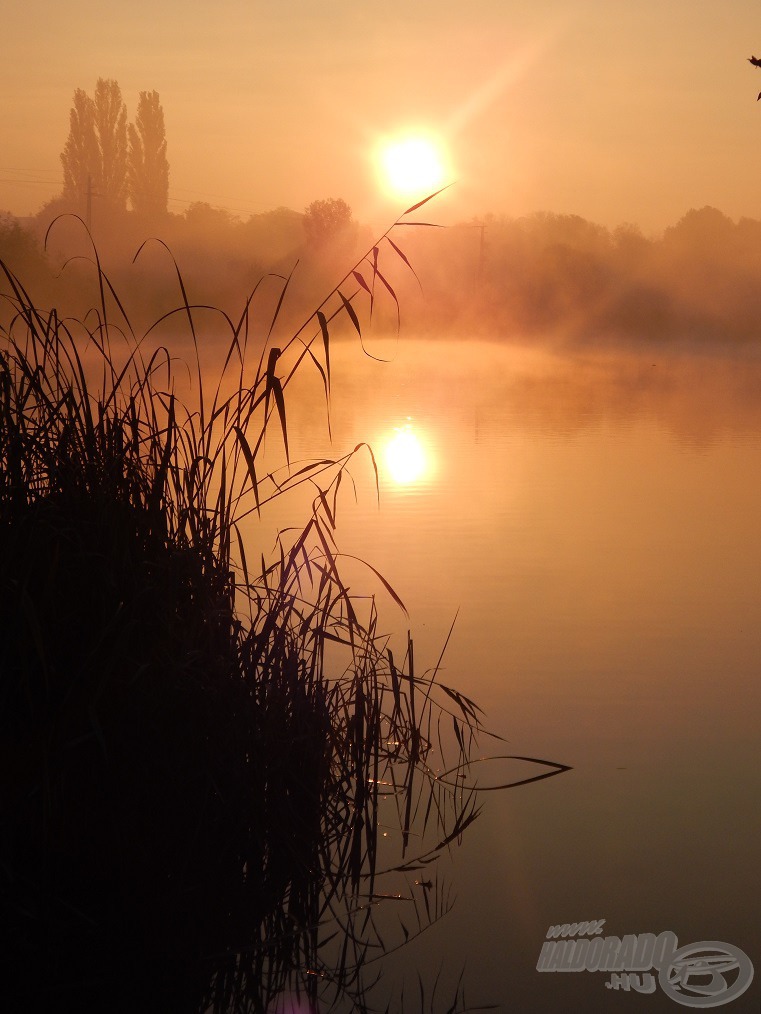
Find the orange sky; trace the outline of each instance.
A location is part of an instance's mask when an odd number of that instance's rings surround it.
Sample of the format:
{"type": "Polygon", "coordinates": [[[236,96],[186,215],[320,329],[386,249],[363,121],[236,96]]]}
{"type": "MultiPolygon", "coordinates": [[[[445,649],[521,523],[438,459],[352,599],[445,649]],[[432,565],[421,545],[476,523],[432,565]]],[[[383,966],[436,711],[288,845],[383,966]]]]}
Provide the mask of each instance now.
{"type": "Polygon", "coordinates": [[[452,177],[458,181],[435,208],[440,222],[491,212],[518,215],[540,210],[574,213],[609,226],[628,220],[656,233],[692,208],[712,204],[731,216],[761,217],[761,73],[745,60],[761,48],[761,22],[757,0],[579,0],[414,0],[322,0],[218,0],[216,4],[190,5],[171,0],[28,2],[5,12],[3,58],[0,62],[0,209],[23,215],[32,212],[61,187],[60,152],[66,140],[73,89],[92,91],[98,76],[118,79],[132,119],[140,90],[158,90],[165,113],[170,167],[170,209],[181,213],[191,200],[206,200],[246,215],[285,205],[299,210],[316,198],[344,197],[362,222],[381,226],[403,208],[383,194],[378,182],[375,155],[379,139],[419,128],[442,139],[449,152],[452,177]]]}

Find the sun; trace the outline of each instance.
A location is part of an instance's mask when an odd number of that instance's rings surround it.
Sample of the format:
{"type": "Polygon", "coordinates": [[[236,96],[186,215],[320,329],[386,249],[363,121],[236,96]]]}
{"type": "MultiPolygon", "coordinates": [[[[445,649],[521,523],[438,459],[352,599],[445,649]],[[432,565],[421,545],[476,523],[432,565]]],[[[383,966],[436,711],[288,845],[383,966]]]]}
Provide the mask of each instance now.
{"type": "Polygon", "coordinates": [[[385,186],[396,195],[404,197],[423,196],[441,187],[445,180],[444,156],[441,147],[428,138],[415,136],[385,144],[381,149],[380,158],[385,186]]]}

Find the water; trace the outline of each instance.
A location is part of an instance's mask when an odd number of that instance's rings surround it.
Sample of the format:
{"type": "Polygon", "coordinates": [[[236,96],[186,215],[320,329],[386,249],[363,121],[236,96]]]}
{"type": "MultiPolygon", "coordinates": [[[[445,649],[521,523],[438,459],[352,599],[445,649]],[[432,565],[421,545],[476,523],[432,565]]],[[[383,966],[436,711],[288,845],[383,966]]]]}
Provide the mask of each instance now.
{"type": "MultiPolygon", "coordinates": [[[[759,743],[761,628],[761,364],[710,355],[552,355],[503,346],[407,341],[372,344],[373,354],[395,357],[389,365],[367,360],[354,345],[333,347],[333,453],[369,439],[379,455],[380,507],[368,456],[356,455],[356,502],[346,494],[339,513],[340,548],[368,559],[390,580],[410,610],[408,621],[367,572],[354,578],[377,590],[387,628],[402,637],[410,624],[419,657],[433,665],[456,616],[442,678],[476,700],[486,711],[486,725],[510,742],[483,741],[483,753],[528,755],[571,764],[573,771],[533,785],[484,796],[485,808],[446,870],[458,896],[452,913],[387,965],[386,983],[419,968],[425,981],[464,966],[467,1000],[522,1012],[675,1011],[680,1006],[657,987],[653,996],[607,989],[605,972],[538,973],[537,960],[549,925],[604,918],[607,936],[673,930],[680,945],[715,940],[738,946],[761,968],[761,839],[759,743]],[[429,470],[400,484],[383,461],[383,446],[399,430],[418,436],[429,470]]],[[[294,458],[323,456],[329,449],[317,374],[289,396],[289,421],[294,458]]],[[[494,784],[525,775],[520,763],[482,764],[481,783],[494,784]]],[[[759,976],[731,1010],[759,1011],[759,976]]]]}

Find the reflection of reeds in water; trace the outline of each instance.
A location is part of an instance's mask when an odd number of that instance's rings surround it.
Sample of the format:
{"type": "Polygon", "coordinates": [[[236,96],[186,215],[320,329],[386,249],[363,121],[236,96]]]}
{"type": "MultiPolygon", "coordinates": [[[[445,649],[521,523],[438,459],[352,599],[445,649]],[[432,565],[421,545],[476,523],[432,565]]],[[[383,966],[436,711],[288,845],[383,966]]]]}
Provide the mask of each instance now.
{"type": "MultiPolygon", "coordinates": [[[[401,938],[442,914],[447,903],[426,872],[439,854],[476,816],[475,793],[454,786],[479,729],[478,710],[467,698],[414,671],[412,643],[399,666],[379,631],[374,599],[354,596],[342,581],[333,535],[339,490],[354,454],[285,471],[286,479],[260,474],[265,434],[275,426],[287,449],[285,388],[303,359],[317,368],[329,393],[330,303],[316,313],[311,341],[305,329],[281,351],[264,346],[253,383],[244,376],[250,312],[231,331],[225,371],[235,379],[233,396],[205,395],[199,366],[197,405],[192,409],[175,397],[170,356],[161,350],[145,362],[125,314],[99,265],[100,311],[86,322],[67,323],[38,311],[17,278],[6,268],[11,316],[0,350],[0,649],[3,759],[2,814],[3,951],[11,993],[52,1010],[263,1010],[287,988],[314,1002],[352,997],[362,1006],[364,959],[382,946],[375,912],[389,877],[408,878],[410,911],[401,938]],[[281,535],[275,561],[253,571],[247,562],[238,522],[288,490],[310,481],[317,492],[304,530],[281,535]],[[386,854],[378,830],[394,812],[399,851],[386,854]],[[117,329],[131,336],[127,365],[117,367],[112,344],[117,329]],[[283,367],[287,349],[299,350],[289,371],[283,367]],[[91,384],[93,349],[100,380],[91,384]],[[456,760],[443,758],[446,741],[456,760]]],[[[352,299],[336,289],[335,306],[360,330],[352,299]]],[[[196,341],[194,316],[180,279],[183,314],[196,341]]],[[[375,283],[377,249],[368,262],[375,283]]]]}

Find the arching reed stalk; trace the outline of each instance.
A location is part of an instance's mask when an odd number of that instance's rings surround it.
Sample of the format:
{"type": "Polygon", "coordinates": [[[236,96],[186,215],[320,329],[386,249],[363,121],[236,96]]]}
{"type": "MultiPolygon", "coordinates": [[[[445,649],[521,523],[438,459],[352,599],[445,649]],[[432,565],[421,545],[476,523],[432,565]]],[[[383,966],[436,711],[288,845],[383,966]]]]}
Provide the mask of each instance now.
{"type": "MultiPolygon", "coordinates": [[[[356,455],[373,453],[362,444],[337,459],[290,465],[286,392],[298,369],[316,368],[329,400],[331,331],[342,315],[362,337],[360,296],[372,309],[378,287],[399,304],[379,261],[383,249],[410,265],[388,230],[281,349],[272,340],[291,278],[284,279],[253,377],[249,370],[254,323],[251,298],[237,323],[220,316],[229,337],[222,373],[211,395],[198,361],[195,405],[178,395],[173,361],[166,347],[147,354],[95,253],[99,309],[78,322],[40,311],[10,267],[4,264],[6,321],[0,343],[0,720],[3,748],[1,867],[6,916],[2,941],[7,985],[18,998],[59,1010],[266,1011],[288,990],[313,1004],[365,1003],[367,964],[387,946],[383,898],[404,899],[397,943],[446,912],[449,900],[430,872],[437,858],[478,816],[476,789],[458,785],[481,727],[477,705],[438,680],[438,669],[417,672],[411,638],[404,659],[396,660],[380,630],[374,596],[358,597],[344,584],[335,533],[340,488],[356,455]],[[315,494],[304,528],[280,536],[274,559],[251,568],[240,524],[289,491],[310,482],[315,494]],[[282,439],[284,470],[263,466],[266,435],[282,439]],[[396,822],[398,849],[389,851],[378,831],[381,820],[396,822]]],[[[198,308],[190,305],[179,269],[180,306],[156,323],[184,319],[198,352],[198,308]]],[[[383,588],[404,608],[392,588],[370,566],[369,585],[383,588]]]]}

